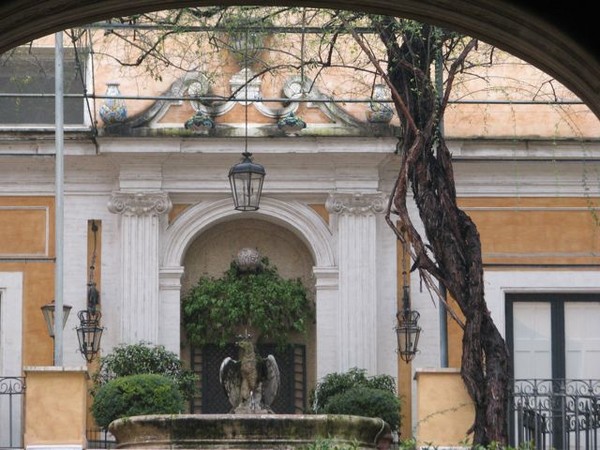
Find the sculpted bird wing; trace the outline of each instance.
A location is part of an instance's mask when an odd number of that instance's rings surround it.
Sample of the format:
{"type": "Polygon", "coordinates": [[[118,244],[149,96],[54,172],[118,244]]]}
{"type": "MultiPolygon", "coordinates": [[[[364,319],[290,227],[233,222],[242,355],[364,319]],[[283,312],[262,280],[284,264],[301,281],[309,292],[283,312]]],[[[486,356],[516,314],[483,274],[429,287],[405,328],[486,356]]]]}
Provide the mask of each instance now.
{"type": "Polygon", "coordinates": [[[279,388],[280,382],[280,372],[274,356],[270,354],[264,359],[265,377],[263,381],[263,403],[269,408],[275,398],[279,388]]]}
{"type": "Polygon", "coordinates": [[[241,401],[241,395],[240,391],[242,374],[241,376],[240,363],[234,360],[230,357],[226,357],[221,364],[219,374],[219,380],[224,389],[229,401],[233,408],[237,407],[241,401]]]}

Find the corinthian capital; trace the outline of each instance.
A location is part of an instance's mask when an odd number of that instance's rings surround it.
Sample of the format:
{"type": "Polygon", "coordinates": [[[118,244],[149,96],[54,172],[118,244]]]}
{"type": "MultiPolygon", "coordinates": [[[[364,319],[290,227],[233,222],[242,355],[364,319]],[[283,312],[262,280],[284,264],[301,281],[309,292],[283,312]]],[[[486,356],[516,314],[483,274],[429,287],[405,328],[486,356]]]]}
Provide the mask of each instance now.
{"type": "Polygon", "coordinates": [[[108,202],[108,208],[110,212],[125,215],[155,215],[157,216],[168,213],[172,207],[172,204],[168,194],[161,192],[136,192],[132,193],[122,192],[114,192],[108,202]]]}
{"type": "Polygon", "coordinates": [[[337,193],[330,194],[326,202],[326,208],[330,213],[341,214],[359,215],[378,214],[385,212],[387,205],[387,201],[386,196],[382,193],[337,193]]]}

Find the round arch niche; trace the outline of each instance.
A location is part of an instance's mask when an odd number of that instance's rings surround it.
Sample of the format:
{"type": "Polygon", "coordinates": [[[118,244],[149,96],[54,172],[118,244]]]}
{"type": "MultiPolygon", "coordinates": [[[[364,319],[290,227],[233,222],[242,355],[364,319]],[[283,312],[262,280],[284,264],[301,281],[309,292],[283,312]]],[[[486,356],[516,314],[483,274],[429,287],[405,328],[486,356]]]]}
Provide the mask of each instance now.
{"type": "MultiPolygon", "coordinates": [[[[248,247],[257,249],[262,256],[268,258],[271,264],[275,266],[282,277],[288,279],[300,278],[314,301],[314,291],[315,281],[313,273],[314,262],[311,252],[303,241],[286,227],[258,218],[250,218],[235,216],[228,220],[214,225],[206,229],[194,239],[187,248],[183,260],[184,270],[181,282],[181,293],[182,297],[192,288],[200,277],[206,275],[218,278],[227,270],[240,249],[248,247]]],[[[304,380],[296,380],[304,383],[306,393],[316,383],[316,326],[312,323],[307,334],[290,334],[290,343],[302,346],[296,352],[297,357],[293,359],[300,369],[291,372],[297,374],[306,374],[304,380]]],[[[207,352],[195,350],[196,357],[192,357],[192,351],[182,329],[182,358],[187,361],[196,360],[202,355],[202,367],[211,366],[219,362],[222,358],[214,362],[211,350],[207,352]]],[[[299,410],[305,409],[306,404],[296,404],[299,410]]]]}
{"type": "Polygon", "coordinates": [[[248,247],[257,249],[263,257],[267,257],[272,264],[277,267],[279,274],[285,278],[301,278],[306,286],[313,282],[312,269],[315,264],[310,251],[302,241],[293,233],[284,227],[258,218],[254,219],[241,218],[219,223],[205,230],[188,246],[183,261],[184,273],[181,281],[183,294],[193,286],[200,276],[205,275],[219,277],[228,269],[231,262],[242,248],[248,247]]]}
{"type": "Polygon", "coordinates": [[[338,289],[338,269],[336,263],[333,237],[324,219],[314,210],[305,204],[294,201],[286,202],[270,198],[262,198],[260,211],[243,213],[233,210],[230,198],[221,200],[202,202],[187,208],[171,224],[165,232],[161,252],[160,281],[160,307],[159,342],[170,350],[189,358],[189,352],[181,348],[180,299],[202,273],[218,276],[224,272],[241,247],[256,247],[276,265],[281,275],[287,278],[298,277],[307,280],[316,305],[316,324],[307,346],[307,385],[329,371],[329,367],[335,359],[335,347],[316,341],[316,335],[322,335],[334,316],[338,289]],[[192,255],[207,251],[206,257],[196,258],[192,255]],[[216,247],[221,254],[213,248],[213,239],[220,243],[216,247]],[[245,240],[247,233],[259,238],[245,240]]]}

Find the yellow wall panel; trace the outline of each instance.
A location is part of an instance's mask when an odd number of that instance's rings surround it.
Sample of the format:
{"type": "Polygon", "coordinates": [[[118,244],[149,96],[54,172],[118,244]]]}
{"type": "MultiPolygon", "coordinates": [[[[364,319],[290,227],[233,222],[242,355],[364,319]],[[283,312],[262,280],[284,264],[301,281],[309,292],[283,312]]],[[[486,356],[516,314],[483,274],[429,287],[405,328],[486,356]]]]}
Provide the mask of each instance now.
{"type": "Polygon", "coordinates": [[[54,257],[54,197],[22,197],[0,196],[0,258],[21,258],[26,257],[41,258],[54,257]]]}
{"type": "Polygon", "coordinates": [[[40,307],[52,301],[54,294],[54,197],[0,197],[0,272],[19,272],[23,274],[23,365],[52,365],[53,343],[48,334],[40,307]]]}
{"type": "Polygon", "coordinates": [[[463,208],[475,222],[481,235],[482,248],[484,264],[542,264],[546,265],[593,264],[600,264],[600,229],[597,206],[588,199],[516,199],[469,199],[463,202],[463,208]]]}
{"type": "Polygon", "coordinates": [[[48,256],[49,238],[49,208],[42,206],[0,206],[0,257],[40,256],[44,257],[48,256]]]}

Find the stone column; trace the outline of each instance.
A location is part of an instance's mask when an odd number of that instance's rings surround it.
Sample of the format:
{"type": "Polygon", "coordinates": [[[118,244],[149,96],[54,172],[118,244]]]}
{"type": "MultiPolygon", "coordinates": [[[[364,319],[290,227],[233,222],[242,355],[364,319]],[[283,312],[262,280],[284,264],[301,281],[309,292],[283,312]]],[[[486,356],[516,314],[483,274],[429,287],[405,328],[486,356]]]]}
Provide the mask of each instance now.
{"type": "Polygon", "coordinates": [[[132,343],[143,341],[157,344],[159,337],[159,247],[160,217],[168,212],[173,207],[167,194],[162,192],[116,192],[111,196],[108,207],[109,212],[121,214],[121,342],[132,343]]]}
{"type": "Polygon", "coordinates": [[[337,193],[330,195],[326,203],[327,210],[333,215],[333,227],[337,234],[339,277],[338,340],[340,372],[354,367],[366,369],[369,374],[377,373],[377,244],[377,214],[385,212],[386,202],[384,195],[380,193],[365,194],[357,193],[337,193]]]}

